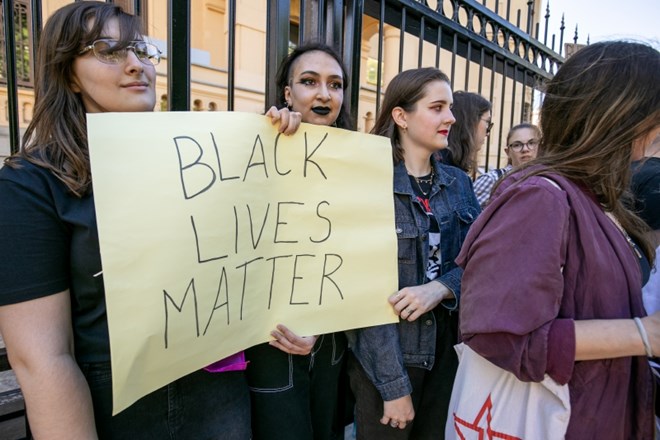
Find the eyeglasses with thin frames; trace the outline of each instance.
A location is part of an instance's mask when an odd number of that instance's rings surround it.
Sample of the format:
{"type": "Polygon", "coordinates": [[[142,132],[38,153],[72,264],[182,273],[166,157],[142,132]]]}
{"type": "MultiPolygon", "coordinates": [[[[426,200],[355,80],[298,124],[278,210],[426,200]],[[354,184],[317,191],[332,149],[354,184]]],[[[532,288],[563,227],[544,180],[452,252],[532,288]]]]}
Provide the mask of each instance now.
{"type": "Polygon", "coordinates": [[[535,139],[531,139],[526,142],[513,142],[507,146],[513,150],[513,151],[518,152],[522,151],[523,147],[527,147],[530,151],[532,151],[536,150],[539,144],[539,140],[535,139]]]}
{"type": "Polygon", "coordinates": [[[79,53],[80,56],[91,50],[98,61],[108,64],[119,64],[125,61],[128,55],[130,49],[143,64],[152,65],[158,65],[160,61],[161,52],[155,45],[142,41],[130,41],[127,46],[117,40],[109,39],[98,39],[82,49],[79,53]]]}
{"type": "Polygon", "coordinates": [[[494,124],[490,119],[484,119],[482,118],[481,120],[487,123],[486,135],[489,135],[494,124]]]}

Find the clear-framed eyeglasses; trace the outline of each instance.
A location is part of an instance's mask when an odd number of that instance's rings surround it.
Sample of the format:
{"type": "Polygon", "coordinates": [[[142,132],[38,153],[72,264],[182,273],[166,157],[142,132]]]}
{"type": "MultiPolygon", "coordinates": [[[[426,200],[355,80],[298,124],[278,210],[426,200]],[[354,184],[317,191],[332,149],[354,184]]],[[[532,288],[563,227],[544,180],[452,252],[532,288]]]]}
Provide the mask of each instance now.
{"type": "Polygon", "coordinates": [[[523,147],[527,147],[530,151],[532,151],[536,150],[539,144],[539,140],[535,139],[531,139],[526,142],[513,142],[507,146],[513,150],[513,151],[518,152],[522,151],[523,147]]]}
{"type": "Polygon", "coordinates": [[[130,49],[142,63],[149,65],[158,65],[160,61],[161,51],[153,44],[142,41],[131,41],[126,44],[116,40],[110,39],[98,39],[82,49],[79,53],[80,56],[91,50],[96,58],[100,61],[107,64],[119,64],[125,61],[128,55],[130,49]]]}
{"type": "Polygon", "coordinates": [[[491,120],[492,119],[485,119],[481,118],[481,120],[487,123],[486,134],[486,135],[490,135],[491,129],[493,128],[494,124],[491,120]]]}

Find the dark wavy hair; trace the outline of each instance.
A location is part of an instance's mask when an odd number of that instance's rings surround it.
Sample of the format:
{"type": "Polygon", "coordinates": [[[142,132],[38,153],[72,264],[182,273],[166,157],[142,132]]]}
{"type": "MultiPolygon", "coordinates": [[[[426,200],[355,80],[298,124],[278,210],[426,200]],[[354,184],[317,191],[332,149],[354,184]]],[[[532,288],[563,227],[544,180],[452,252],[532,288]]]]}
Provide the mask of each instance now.
{"type": "Polygon", "coordinates": [[[436,81],[443,81],[450,85],[450,80],[443,72],[436,68],[427,67],[403,71],[394,77],[388,85],[379,114],[371,131],[374,134],[388,137],[391,141],[394,164],[403,161],[403,149],[400,142],[399,128],[392,118],[392,112],[396,107],[400,107],[407,112],[415,111],[416,103],[426,95],[426,86],[430,83],[436,81]]]}
{"type": "Polygon", "coordinates": [[[448,140],[449,160],[451,164],[460,168],[468,173],[476,169],[476,154],[480,146],[476,144],[475,137],[478,125],[483,114],[491,110],[492,106],[490,102],[479,94],[462,91],[458,91],[453,94],[454,101],[452,111],[456,120],[449,133],[448,140]]]}
{"type": "Polygon", "coordinates": [[[606,211],[612,212],[624,228],[640,245],[651,261],[654,257],[654,248],[647,235],[648,228],[643,221],[625,207],[630,203],[629,187],[631,175],[630,167],[634,142],[645,138],[660,125],[660,82],[657,77],[660,70],[660,52],[646,44],[622,41],[609,41],[592,44],[580,50],[566,61],[545,87],[545,95],[540,114],[542,137],[537,159],[524,165],[543,164],[542,168],[529,172],[528,176],[545,173],[544,169],[566,177],[591,192],[606,211]]]}
{"type": "MultiPolygon", "coordinates": [[[[338,53],[331,47],[323,43],[313,42],[296,47],[282,62],[276,74],[277,102],[273,104],[278,108],[286,107],[285,90],[291,79],[291,73],[295,64],[299,57],[308,52],[317,51],[325,53],[333,58],[340,66],[342,73],[344,90],[348,88],[349,80],[348,75],[342,59],[338,53]]],[[[347,101],[345,96],[335,123],[339,128],[352,129],[353,127],[347,107],[347,101]]]]}
{"type": "Polygon", "coordinates": [[[117,19],[120,32],[120,44],[126,44],[142,35],[141,23],[137,17],[126,13],[118,6],[106,2],[84,1],[69,4],[57,10],[47,21],[42,31],[35,63],[35,102],[33,118],[27,128],[23,138],[21,151],[5,161],[8,166],[16,166],[17,158],[21,158],[49,170],[68,187],[71,192],[79,197],[91,190],[91,173],[87,140],[86,112],[80,95],[72,90],[73,63],[83,47],[102,37],[104,27],[110,19],[117,19]]]}

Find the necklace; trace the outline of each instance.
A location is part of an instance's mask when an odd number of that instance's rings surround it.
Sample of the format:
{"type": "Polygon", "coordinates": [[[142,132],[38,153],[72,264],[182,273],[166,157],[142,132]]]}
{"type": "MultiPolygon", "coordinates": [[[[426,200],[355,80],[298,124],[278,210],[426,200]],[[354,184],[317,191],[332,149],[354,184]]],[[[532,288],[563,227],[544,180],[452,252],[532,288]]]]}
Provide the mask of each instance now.
{"type": "Polygon", "coordinates": [[[410,174],[409,175],[415,181],[418,188],[425,198],[430,192],[434,177],[434,170],[432,167],[430,175],[423,177],[417,177],[410,174]],[[425,192],[422,186],[423,185],[428,188],[425,192]]]}

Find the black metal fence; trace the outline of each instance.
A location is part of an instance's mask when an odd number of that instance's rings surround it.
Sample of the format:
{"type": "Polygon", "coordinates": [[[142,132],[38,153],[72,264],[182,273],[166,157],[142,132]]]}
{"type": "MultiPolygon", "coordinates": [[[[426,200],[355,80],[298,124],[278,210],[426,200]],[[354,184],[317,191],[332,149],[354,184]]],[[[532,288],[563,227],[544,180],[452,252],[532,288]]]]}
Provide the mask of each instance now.
{"type": "MultiPolygon", "coordinates": [[[[279,62],[286,55],[290,45],[311,40],[325,41],[339,50],[344,57],[351,79],[347,93],[351,114],[356,123],[361,116],[361,100],[373,101],[372,106],[377,114],[382,96],[385,74],[398,72],[410,66],[410,59],[417,66],[433,64],[444,69],[450,76],[455,90],[463,89],[478,92],[495,104],[493,111],[498,128],[492,135],[498,139],[487,144],[484,167],[488,168],[493,160],[499,164],[501,138],[506,135],[505,128],[531,119],[541,81],[551,77],[563,61],[564,25],[559,29],[556,51],[557,34],[548,32],[549,9],[540,10],[540,1],[527,1],[521,9],[513,9],[511,0],[506,0],[506,11],[500,11],[498,0],[322,0],[264,0],[266,4],[265,104],[275,103],[274,77],[279,62]],[[364,60],[370,57],[364,50],[366,40],[375,44],[375,79],[367,84],[359,80],[364,60]],[[384,55],[385,31],[399,33],[396,59],[384,55]],[[298,15],[292,18],[292,7],[298,15]]],[[[0,64],[0,82],[6,86],[7,94],[5,107],[7,134],[11,153],[17,152],[20,144],[18,94],[32,89],[33,62],[42,25],[42,0],[0,0],[2,6],[0,64]]],[[[190,110],[191,101],[191,0],[163,0],[167,8],[167,108],[172,111],[190,110]]],[[[217,43],[226,45],[227,63],[226,73],[227,109],[234,110],[236,42],[236,0],[226,0],[224,4],[228,30],[226,40],[217,43]]],[[[127,10],[147,20],[147,0],[114,0],[127,10]]],[[[573,41],[577,44],[577,31],[573,41]]]]}
{"type": "MultiPolygon", "coordinates": [[[[402,70],[411,50],[416,50],[417,65],[428,64],[428,51],[435,51],[434,64],[439,67],[449,60],[450,67],[443,67],[451,77],[454,88],[476,91],[497,104],[499,137],[503,137],[505,128],[516,122],[530,119],[537,93],[531,93],[542,80],[551,76],[564,59],[561,55],[565,28],[562,21],[557,52],[555,50],[556,34],[547,35],[550,12],[547,6],[542,20],[539,1],[527,1],[522,9],[513,9],[511,0],[507,0],[505,11],[499,11],[500,1],[443,0],[268,0],[267,5],[265,103],[275,102],[274,77],[278,63],[288,51],[291,37],[299,43],[310,40],[322,40],[336,47],[344,56],[350,75],[355,79],[363,67],[363,29],[367,21],[378,23],[376,87],[367,88],[354,79],[348,93],[352,117],[357,121],[360,97],[371,92],[375,98],[375,114],[380,106],[383,83],[383,40],[386,27],[396,28],[400,31],[398,70],[402,70]],[[405,43],[411,37],[418,40],[416,49],[405,43]],[[292,18],[291,9],[297,6],[298,16],[292,18]]],[[[3,17],[12,16],[12,20],[1,20],[4,51],[0,55],[3,69],[0,79],[7,87],[6,111],[9,142],[12,153],[18,149],[20,137],[17,91],[32,88],[32,64],[42,22],[40,0],[1,0],[3,17]]],[[[167,0],[167,58],[168,110],[189,110],[191,101],[190,25],[191,19],[191,0],[167,0]]],[[[217,42],[227,46],[227,110],[234,108],[236,38],[233,31],[236,21],[237,0],[225,0],[228,28],[226,41],[217,42]]],[[[147,0],[114,0],[130,12],[147,17],[147,0]]],[[[487,150],[486,167],[491,154],[487,150]]]]}

